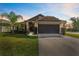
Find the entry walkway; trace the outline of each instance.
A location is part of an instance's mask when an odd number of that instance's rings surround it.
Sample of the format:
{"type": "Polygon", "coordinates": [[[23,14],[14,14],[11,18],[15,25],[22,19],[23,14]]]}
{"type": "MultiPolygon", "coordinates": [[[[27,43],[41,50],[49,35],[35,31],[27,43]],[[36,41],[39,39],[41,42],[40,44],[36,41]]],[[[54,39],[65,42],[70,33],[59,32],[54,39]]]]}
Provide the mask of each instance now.
{"type": "Polygon", "coordinates": [[[42,56],[73,56],[71,55],[76,56],[78,55],[79,57],[79,39],[74,38],[66,36],[64,36],[63,39],[57,39],[52,37],[50,40],[50,37],[46,39],[44,38],[39,38],[39,55],[42,56]]]}

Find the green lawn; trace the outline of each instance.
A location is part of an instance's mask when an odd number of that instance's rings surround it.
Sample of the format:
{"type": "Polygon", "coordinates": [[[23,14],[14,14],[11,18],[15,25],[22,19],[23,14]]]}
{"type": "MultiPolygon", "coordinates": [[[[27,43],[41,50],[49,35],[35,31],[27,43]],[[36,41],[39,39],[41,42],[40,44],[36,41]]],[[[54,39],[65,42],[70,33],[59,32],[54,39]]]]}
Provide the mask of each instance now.
{"type": "Polygon", "coordinates": [[[38,54],[38,41],[36,36],[27,36],[23,34],[12,34],[0,33],[0,55],[4,56],[8,55],[9,56],[37,56],[38,54]]]}
{"type": "Polygon", "coordinates": [[[66,33],[65,36],[70,36],[75,38],[79,38],[79,34],[76,34],[66,33]]]}

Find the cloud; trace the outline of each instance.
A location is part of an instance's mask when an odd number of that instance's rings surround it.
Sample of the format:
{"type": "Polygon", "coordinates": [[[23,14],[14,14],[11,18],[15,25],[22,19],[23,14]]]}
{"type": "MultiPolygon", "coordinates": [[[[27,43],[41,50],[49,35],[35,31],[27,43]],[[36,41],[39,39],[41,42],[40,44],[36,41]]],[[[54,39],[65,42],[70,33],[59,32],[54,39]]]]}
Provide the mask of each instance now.
{"type": "Polygon", "coordinates": [[[45,13],[50,12],[48,13],[52,12],[53,14],[53,12],[58,14],[62,14],[68,17],[72,17],[75,16],[75,17],[79,16],[79,14],[76,10],[76,8],[79,8],[79,4],[75,3],[63,3],[59,4],[55,3],[56,4],[47,4],[45,5],[49,8],[47,10],[43,10],[38,12],[39,13],[45,13]]]}
{"type": "Polygon", "coordinates": [[[75,16],[75,17],[79,16],[78,11],[77,13],[75,8],[78,7],[78,4],[74,3],[65,3],[67,4],[62,4],[61,12],[65,15],[71,17],[75,16]]]}
{"type": "Polygon", "coordinates": [[[29,16],[23,15],[23,19],[26,20],[30,18],[32,16],[29,16]]]}
{"type": "Polygon", "coordinates": [[[64,5],[63,3],[63,8],[66,9],[73,9],[71,8],[75,7],[76,4],[72,3],[65,3],[64,5]]]}

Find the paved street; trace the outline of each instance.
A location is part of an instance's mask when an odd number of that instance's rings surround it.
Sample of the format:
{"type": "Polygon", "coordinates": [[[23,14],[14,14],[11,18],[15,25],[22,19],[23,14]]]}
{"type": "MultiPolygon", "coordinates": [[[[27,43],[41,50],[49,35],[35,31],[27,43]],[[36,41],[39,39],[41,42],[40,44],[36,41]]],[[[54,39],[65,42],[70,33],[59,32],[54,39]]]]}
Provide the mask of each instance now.
{"type": "Polygon", "coordinates": [[[42,56],[79,56],[79,39],[77,39],[70,37],[65,36],[65,37],[62,38],[64,39],[61,39],[57,38],[59,39],[55,38],[50,38],[52,39],[48,38],[46,39],[44,38],[39,38],[39,55],[42,56]]]}

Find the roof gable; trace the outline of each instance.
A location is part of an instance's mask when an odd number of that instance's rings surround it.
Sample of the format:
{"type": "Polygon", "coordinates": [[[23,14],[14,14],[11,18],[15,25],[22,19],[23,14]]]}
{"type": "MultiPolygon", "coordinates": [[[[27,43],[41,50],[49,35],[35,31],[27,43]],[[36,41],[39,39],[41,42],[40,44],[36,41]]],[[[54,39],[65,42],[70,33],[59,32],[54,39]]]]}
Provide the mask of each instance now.
{"type": "Polygon", "coordinates": [[[30,21],[36,21],[40,18],[45,16],[41,14],[39,14],[27,20],[30,21]]]}

